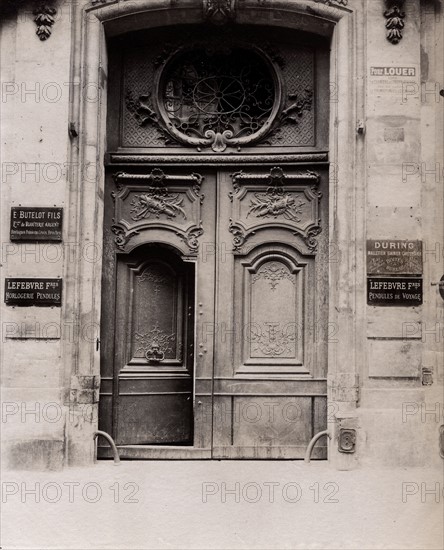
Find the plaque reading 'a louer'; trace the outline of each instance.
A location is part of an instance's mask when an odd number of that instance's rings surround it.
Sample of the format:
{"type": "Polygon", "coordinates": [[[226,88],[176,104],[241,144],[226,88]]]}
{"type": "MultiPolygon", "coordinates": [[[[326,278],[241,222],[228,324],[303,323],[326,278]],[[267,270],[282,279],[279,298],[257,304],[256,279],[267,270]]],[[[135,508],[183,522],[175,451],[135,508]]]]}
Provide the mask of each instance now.
{"type": "Polygon", "coordinates": [[[5,283],[5,304],[12,306],[18,306],[27,307],[31,306],[44,307],[48,307],[53,306],[60,307],[62,299],[62,279],[54,278],[6,278],[5,283]]]}
{"type": "Polygon", "coordinates": [[[379,306],[420,306],[423,302],[423,282],[422,278],[406,277],[401,278],[389,277],[368,277],[367,284],[367,301],[368,305],[379,306]]]}
{"type": "Polygon", "coordinates": [[[53,207],[11,207],[10,239],[17,241],[21,240],[26,241],[62,241],[63,208],[53,207]]]}
{"type": "Polygon", "coordinates": [[[422,250],[422,241],[412,240],[401,240],[381,239],[377,240],[367,240],[367,275],[398,275],[421,275],[423,271],[422,250]]]}

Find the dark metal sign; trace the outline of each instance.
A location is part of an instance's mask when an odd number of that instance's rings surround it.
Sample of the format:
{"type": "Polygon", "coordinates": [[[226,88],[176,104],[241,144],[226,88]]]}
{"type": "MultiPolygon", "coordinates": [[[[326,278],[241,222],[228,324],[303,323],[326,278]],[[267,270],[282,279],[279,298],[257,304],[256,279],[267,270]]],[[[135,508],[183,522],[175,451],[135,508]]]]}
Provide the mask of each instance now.
{"type": "Polygon", "coordinates": [[[379,240],[367,240],[367,274],[370,275],[421,275],[423,272],[422,249],[422,241],[414,240],[377,239],[379,240]]]}
{"type": "Polygon", "coordinates": [[[10,240],[33,241],[62,241],[63,208],[54,207],[11,207],[10,240]]]}
{"type": "Polygon", "coordinates": [[[50,278],[6,278],[5,283],[5,304],[12,306],[30,307],[28,306],[48,307],[53,306],[60,307],[62,298],[62,279],[50,278]]]}
{"type": "Polygon", "coordinates": [[[379,306],[420,306],[423,302],[423,282],[422,278],[404,277],[368,277],[367,282],[367,301],[368,305],[379,306]]]}

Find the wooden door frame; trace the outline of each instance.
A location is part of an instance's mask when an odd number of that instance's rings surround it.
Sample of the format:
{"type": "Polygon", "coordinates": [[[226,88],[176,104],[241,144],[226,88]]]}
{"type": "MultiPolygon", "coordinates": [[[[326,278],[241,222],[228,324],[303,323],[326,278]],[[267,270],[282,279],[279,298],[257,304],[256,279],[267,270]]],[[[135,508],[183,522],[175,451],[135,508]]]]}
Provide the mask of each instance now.
{"type": "MultiPolygon", "coordinates": [[[[329,402],[333,407],[334,417],[329,427],[332,433],[329,457],[334,464],[340,465],[343,458],[337,451],[337,430],[342,418],[356,415],[358,365],[364,360],[357,343],[365,341],[364,261],[366,164],[362,137],[356,131],[358,120],[364,120],[364,84],[365,34],[358,29],[364,29],[365,0],[355,0],[352,6],[308,0],[275,0],[271,6],[251,0],[238,4],[234,16],[238,23],[284,26],[324,34],[333,26],[330,65],[330,199],[330,281],[329,322],[334,324],[340,343],[330,341],[328,353],[329,402]]],[[[186,0],[174,4],[168,0],[139,0],[135,2],[94,3],[74,6],[70,90],[70,120],[77,126],[79,137],[73,140],[68,156],[72,179],[67,199],[68,239],[81,247],[90,242],[101,250],[102,236],[104,177],[102,160],[105,152],[106,126],[106,90],[107,70],[106,37],[142,28],[189,23],[203,23],[205,13],[201,0],[186,0]],[[90,90],[96,90],[95,98],[91,97],[90,90]]],[[[64,320],[81,319],[82,323],[100,327],[101,257],[93,261],[84,254],[79,254],[75,262],[65,262],[65,301],[62,312],[64,320]]],[[[75,414],[81,411],[81,403],[71,399],[73,392],[88,382],[96,386],[100,376],[100,357],[95,340],[83,341],[65,338],[63,351],[65,402],[75,414]]],[[[93,463],[94,457],[93,433],[97,428],[97,414],[91,423],[70,423],[67,431],[68,448],[81,449],[85,462],[93,463]]]]}

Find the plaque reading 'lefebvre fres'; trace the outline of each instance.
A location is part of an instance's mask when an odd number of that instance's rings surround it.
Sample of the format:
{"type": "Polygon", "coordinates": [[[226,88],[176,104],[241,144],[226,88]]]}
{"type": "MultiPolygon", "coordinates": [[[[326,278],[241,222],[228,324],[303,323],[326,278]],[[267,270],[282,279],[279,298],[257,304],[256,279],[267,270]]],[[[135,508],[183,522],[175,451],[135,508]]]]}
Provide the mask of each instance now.
{"type": "Polygon", "coordinates": [[[49,307],[53,306],[60,307],[62,298],[62,279],[56,278],[5,278],[5,301],[6,305],[24,307],[34,306],[43,307],[49,307]]]}
{"type": "Polygon", "coordinates": [[[422,278],[408,277],[368,277],[367,282],[367,299],[368,305],[381,306],[420,306],[423,302],[423,282],[422,278]]]}

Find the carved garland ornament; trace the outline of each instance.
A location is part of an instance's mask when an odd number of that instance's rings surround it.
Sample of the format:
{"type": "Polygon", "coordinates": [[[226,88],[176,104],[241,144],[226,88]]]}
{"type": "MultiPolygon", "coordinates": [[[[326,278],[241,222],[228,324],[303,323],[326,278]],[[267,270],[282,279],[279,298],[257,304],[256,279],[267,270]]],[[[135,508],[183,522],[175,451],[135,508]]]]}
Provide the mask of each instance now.
{"type": "Polygon", "coordinates": [[[55,22],[55,16],[57,12],[56,8],[51,7],[47,5],[42,4],[32,12],[36,16],[34,19],[35,24],[36,22],[37,28],[36,33],[41,41],[47,40],[52,34],[52,27],[55,22]]]}
{"type": "Polygon", "coordinates": [[[389,41],[393,44],[398,44],[403,37],[402,32],[404,28],[404,24],[405,12],[402,10],[405,0],[385,0],[388,8],[384,13],[385,18],[387,19],[386,26],[387,31],[386,36],[388,41],[389,41]]]}
{"type": "Polygon", "coordinates": [[[146,193],[135,196],[131,203],[132,207],[131,212],[131,218],[135,221],[148,218],[153,214],[158,220],[162,214],[171,219],[180,214],[186,220],[186,214],[182,207],[184,199],[180,199],[179,194],[173,195],[169,193],[167,188],[154,188],[150,187],[146,193]]]}
{"type": "Polygon", "coordinates": [[[300,222],[301,220],[300,215],[302,211],[301,207],[307,204],[300,199],[297,200],[288,193],[285,193],[283,187],[279,186],[268,187],[266,193],[254,193],[255,199],[251,200],[250,207],[247,217],[251,214],[261,217],[267,218],[272,217],[275,219],[281,216],[289,220],[300,222]]]}

